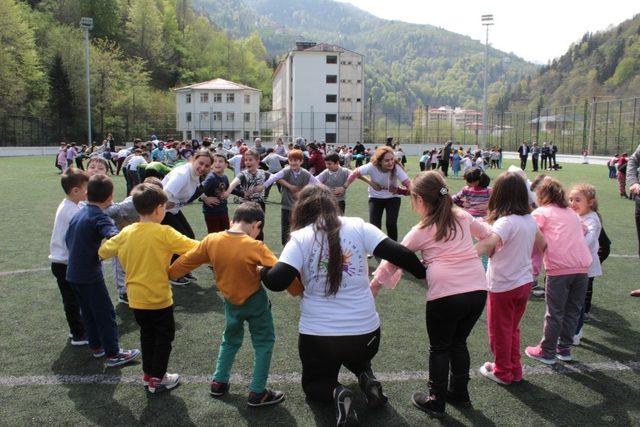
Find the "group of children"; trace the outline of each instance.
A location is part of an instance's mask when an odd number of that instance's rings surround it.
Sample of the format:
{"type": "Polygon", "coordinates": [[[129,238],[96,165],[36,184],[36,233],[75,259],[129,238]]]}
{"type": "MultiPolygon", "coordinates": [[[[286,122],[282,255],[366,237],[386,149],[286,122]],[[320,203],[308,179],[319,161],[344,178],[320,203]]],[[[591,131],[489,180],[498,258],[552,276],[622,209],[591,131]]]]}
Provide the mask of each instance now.
{"type": "MultiPolygon", "coordinates": [[[[90,158],[86,172],[72,167],[65,170],[60,180],[66,197],[57,209],[51,243],[51,267],[61,292],[72,345],[89,345],[94,357],[105,357],[108,368],[128,363],[142,354],[143,384],[151,394],[178,386],[180,377],[167,371],[175,330],[172,291],[168,281],[182,276],[200,265],[209,264],[216,273],[216,287],[224,297],[226,322],[210,393],[218,398],[228,392],[231,366],[242,341],[244,322],[249,323],[256,358],[248,402],[251,407],[281,403],[285,394],[267,388],[266,383],[275,336],[269,301],[261,285],[257,268],[273,266],[277,260],[262,241],[265,216],[265,190],[275,183],[281,184],[281,243],[288,241],[290,216],[298,192],[306,185],[324,184],[332,190],[343,214],[350,170],[342,166],[338,153],[324,155],[326,169],[316,176],[301,168],[306,156],[295,148],[287,153],[288,166],[272,174],[259,168],[262,157],[256,149],[247,149],[243,154],[244,167],[230,183],[225,174],[229,159],[223,154],[215,154],[211,172],[202,183],[203,213],[209,234],[200,242],[184,236],[169,226],[160,224],[165,216],[167,197],[158,178],[151,177],[132,187],[129,197],[120,203],[113,204],[113,187],[103,158],[90,158]],[[140,328],[141,351],[120,349],[114,309],[103,278],[101,259],[114,258],[122,275],[127,301],[140,328]],[[234,193],[243,200],[230,222],[226,200],[234,193]],[[182,256],[172,263],[174,253],[182,256]]],[[[413,250],[421,250],[427,270],[429,304],[460,292],[455,283],[445,284],[446,271],[463,271],[471,265],[465,261],[474,236],[477,240],[473,257],[488,256],[486,278],[462,294],[448,309],[440,302],[426,318],[433,352],[444,358],[450,357],[438,328],[460,334],[464,342],[484,307],[484,299],[476,292],[488,289],[487,317],[490,346],[495,360],[480,367],[481,374],[499,383],[508,384],[522,380],[519,325],[538,271],[540,253],[546,272],[546,311],[541,342],[524,350],[527,356],[547,364],[571,360],[571,345],[579,345],[583,324],[590,311],[593,279],[602,274],[598,248],[603,233],[594,186],[583,184],[574,186],[567,197],[559,181],[543,175],[530,184],[521,170],[505,172],[489,188],[489,178],[481,168],[471,167],[464,173],[467,184],[458,194],[451,196],[439,171],[418,175],[411,187],[414,209],[422,216],[421,222],[403,241],[413,250]],[[451,321],[449,308],[473,304],[473,317],[451,321]],[[472,232],[455,234],[461,223],[472,232]],[[457,205],[467,211],[468,217],[459,214],[457,205]],[[456,332],[456,321],[465,324],[456,332]]],[[[449,383],[449,394],[460,401],[468,401],[468,354],[466,344],[457,362],[451,361],[452,380],[446,380],[448,368],[438,372],[428,395],[414,395],[414,405],[437,416],[444,412],[444,395],[449,383]]],[[[390,267],[382,264],[372,283],[372,291],[399,278],[390,267]]],[[[296,280],[287,289],[294,295],[301,294],[301,284],[296,280]]]]}

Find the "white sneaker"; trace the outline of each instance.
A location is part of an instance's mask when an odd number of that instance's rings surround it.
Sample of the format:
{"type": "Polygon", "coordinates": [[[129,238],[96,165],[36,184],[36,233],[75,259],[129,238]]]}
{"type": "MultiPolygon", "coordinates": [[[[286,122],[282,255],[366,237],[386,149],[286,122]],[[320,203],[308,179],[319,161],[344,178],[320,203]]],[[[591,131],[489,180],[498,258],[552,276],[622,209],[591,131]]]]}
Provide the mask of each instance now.
{"type": "Polygon", "coordinates": [[[162,379],[156,378],[151,378],[148,383],[148,391],[151,393],[158,393],[164,391],[173,389],[179,385],[180,376],[178,374],[174,374],[166,373],[162,379]]]}
{"type": "Polygon", "coordinates": [[[579,334],[574,335],[573,340],[573,345],[575,346],[579,346],[581,343],[581,339],[583,336],[583,328],[581,328],[578,333],[579,334]]]}
{"type": "Polygon", "coordinates": [[[491,363],[492,362],[485,362],[485,364],[479,368],[479,372],[485,377],[498,383],[504,385],[508,385],[508,383],[502,380],[496,376],[493,372],[493,367],[491,363]]]}

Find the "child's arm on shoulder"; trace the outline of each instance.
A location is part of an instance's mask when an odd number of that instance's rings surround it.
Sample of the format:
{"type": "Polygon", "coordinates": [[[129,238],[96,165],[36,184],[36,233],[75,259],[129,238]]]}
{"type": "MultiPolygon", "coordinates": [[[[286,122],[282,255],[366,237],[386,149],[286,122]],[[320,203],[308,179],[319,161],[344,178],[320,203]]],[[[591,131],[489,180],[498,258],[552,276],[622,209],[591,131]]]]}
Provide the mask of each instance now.
{"type": "Polygon", "coordinates": [[[476,243],[475,248],[479,256],[486,255],[492,256],[496,248],[502,244],[502,240],[499,235],[492,231],[489,236],[481,240],[476,243]]]}
{"type": "MultiPolygon", "coordinates": [[[[265,267],[268,269],[272,267],[278,263],[278,260],[268,247],[264,244],[260,244],[259,263],[259,267],[265,267]]],[[[298,277],[294,277],[292,280],[288,281],[289,283],[286,289],[288,293],[294,296],[300,296],[303,292],[304,288],[298,277]]],[[[262,272],[261,270],[261,278],[262,276],[262,272]]]]}
{"type": "Polygon", "coordinates": [[[118,250],[122,242],[123,238],[123,234],[121,233],[105,241],[104,242],[99,249],[98,254],[101,260],[108,259],[117,256],[118,250]]]}
{"type": "Polygon", "coordinates": [[[96,222],[96,226],[101,237],[105,239],[109,239],[119,233],[119,231],[114,222],[110,217],[105,214],[97,216],[96,222]]]}
{"type": "Polygon", "coordinates": [[[176,279],[183,276],[194,269],[203,264],[210,262],[210,260],[207,248],[209,238],[205,237],[202,242],[198,243],[187,238],[190,241],[195,243],[195,246],[182,255],[169,267],[168,274],[170,279],[176,279]]]}
{"type": "Polygon", "coordinates": [[[544,236],[540,230],[537,230],[535,238],[535,246],[538,250],[538,251],[542,253],[546,250],[547,244],[545,239],[544,236]]]}
{"type": "Polygon", "coordinates": [[[490,235],[492,231],[491,226],[482,219],[478,218],[472,217],[471,224],[470,223],[471,235],[478,240],[482,240],[486,238],[490,235]]]}

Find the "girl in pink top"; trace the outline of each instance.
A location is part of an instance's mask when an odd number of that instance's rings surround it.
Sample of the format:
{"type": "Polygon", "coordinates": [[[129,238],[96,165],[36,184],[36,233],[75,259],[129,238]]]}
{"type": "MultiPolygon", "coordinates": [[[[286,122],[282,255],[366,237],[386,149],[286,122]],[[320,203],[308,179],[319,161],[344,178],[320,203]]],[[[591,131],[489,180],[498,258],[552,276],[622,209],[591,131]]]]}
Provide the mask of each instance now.
{"type": "MultiPolygon", "coordinates": [[[[427,270],[426,322],[430,345],[429,366],[429,393],[415,392],[411,399],[415,406],[435,417],[442,417],[445,412],[445,393],[448,400],[466,404],[470,403],[468,389],[470,360],[466,342],[467,338],[484,308],[487,288],[483,267],[473,245],[473,238],[482,239],[489,235],[490,227],[454,205],[445,181],[439,172],[429,171],[418,174],[411,184],[412,207],[422,220],[404,237],[402,244],[412,251],[420,251],[427,270]],[[451,381],[448,377],[451,369],[451,381]]],[[[375,296],[381,286],[392,288],[399,282],[402,271],[384,260],[375,273],[370,287],[375,296]]]]}
{"type": "Polygon", "coordinates": [[[588,282],[588,271],[592,261],[591,253],[586,243],[580,218],[570,209],[562,184],[554,178],[547,177],[535,188],[539,207],[532,214],[545,238],[547,245],[543,257],[543,261],[546,272],[546,311],[542,339],[536,347],[528,347],[524,350],[528,357],[549,365],[554,364],[556,358],[563,361],[571,361],[571,347],[586,294],[588,282]]]}
{"type": "Polygon", "coordinates": [[[490,200],[488,222],[492,224],[492,234],[475,245],[479,255],[492,254],[488,264],[487,279],[489,290],[487,309],[487,325],[490,345],[494,358],[494,362],[486,362],[480,369],[480,373],[486,377],[501,384],[507,385],[522,380],[522,370],[520,348],[520,321],[525,311],[533,279],[532,253],[536,240],[539,248],[544,249],[544,239],[538,230],[536,222],[530,214],[531,210],[526,182],[517,173],[505,172],[496,179],[490,200]]]}

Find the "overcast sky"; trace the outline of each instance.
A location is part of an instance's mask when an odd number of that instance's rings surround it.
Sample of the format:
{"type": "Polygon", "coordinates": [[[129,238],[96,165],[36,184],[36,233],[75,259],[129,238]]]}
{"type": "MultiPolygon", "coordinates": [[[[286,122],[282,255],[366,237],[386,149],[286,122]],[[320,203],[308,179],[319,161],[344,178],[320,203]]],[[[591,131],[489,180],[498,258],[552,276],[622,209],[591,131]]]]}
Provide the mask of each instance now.
{"type": "Polygon", "coordinates": [[[437,26],[484,41],[484,30],[480,23],[480,15],[485,14],[494,14],[495,25],[490,28],[489,41],[492,46],[501,50],[514,53],[530,61],[544,63],[565,53],[571,43],[580,39],[586,31],[594,32],[606,29],[610,24],[614,26],[640,12],[640,2],[636,0],[577,1],[573,0],[540,0],[533,2],[485,0],[484,1],[460,0],[431,1],[427,0],[338,0],[350,3],[381,18],[437,26]]]}

